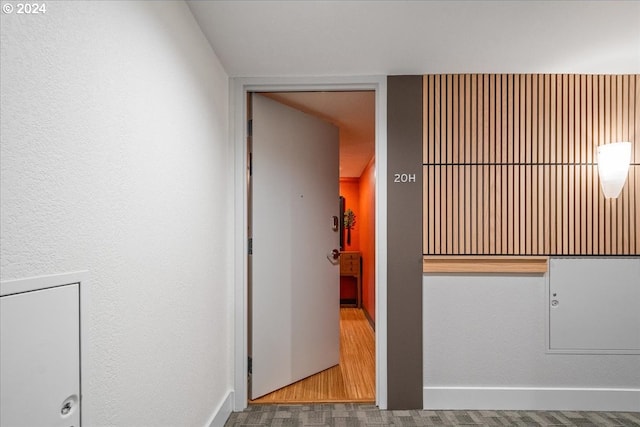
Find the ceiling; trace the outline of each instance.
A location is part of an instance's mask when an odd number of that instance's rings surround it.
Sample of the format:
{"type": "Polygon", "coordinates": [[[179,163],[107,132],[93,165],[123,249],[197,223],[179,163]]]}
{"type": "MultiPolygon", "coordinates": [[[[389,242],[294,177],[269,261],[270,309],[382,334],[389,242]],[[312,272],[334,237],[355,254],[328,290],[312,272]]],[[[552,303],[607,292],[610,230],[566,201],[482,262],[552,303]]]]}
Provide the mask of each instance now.
{"type": "Polygon", "coordinates": [[[640,2],[611,0],[597,1],[564,0],[480,1],[261,1],[189,0],[188,4],[202,30],[230,76],[394,75],[403,74],[456,73],[640,73],[640,2]]]}
{"type": "MultiPolygon", "coordinates": [[[[230,77],[386,75],[443,73],[640,73],[640,1],[524,0],[502,1],[468,0],[420,1],[342,1],[186,0],[193,15],[230,77]]],[[[318,115],[341,128],[341,176],[358,176],[374,152],[374,96],[370,93],[292,93],[276,95],[280,100],[304,111],[318,115]]]]}
{"type": "Polygon", "coordinates": [[[269,97],[297,109],[314,115],[338,127],[340,131],[340,177],[360,177],[363,171],[375,153],[375,93],[371,91],[359,91],[357,92],[297,92],[275,93],[268,94],[269,97]]]}

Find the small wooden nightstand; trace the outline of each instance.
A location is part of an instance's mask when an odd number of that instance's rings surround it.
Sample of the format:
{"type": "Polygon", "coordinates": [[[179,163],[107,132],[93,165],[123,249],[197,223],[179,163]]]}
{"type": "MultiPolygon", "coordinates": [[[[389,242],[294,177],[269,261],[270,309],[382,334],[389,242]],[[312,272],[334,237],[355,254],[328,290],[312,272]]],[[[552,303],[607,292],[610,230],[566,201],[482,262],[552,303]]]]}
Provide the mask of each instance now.
{"type": "Polygon", "coordinates": [[[361,306],[362,293],[361,284],[361,253],[357,251],[343,251],[340,255],[340,276],[348,276],[355,277],[357,282],[356,297],[356,305],[359,309],[361,306]]]}

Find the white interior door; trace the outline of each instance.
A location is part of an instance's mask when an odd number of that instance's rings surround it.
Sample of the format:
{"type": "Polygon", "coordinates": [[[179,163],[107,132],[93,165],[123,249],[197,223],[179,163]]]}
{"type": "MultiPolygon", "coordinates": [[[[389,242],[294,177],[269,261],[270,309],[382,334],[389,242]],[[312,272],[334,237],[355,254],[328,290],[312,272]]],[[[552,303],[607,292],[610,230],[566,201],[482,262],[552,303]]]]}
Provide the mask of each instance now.
{"type": "Polygon", "coordinates": [[[251,301],[252,311],[250,352],[252,360],[251,400],[338,364],[339,360],[339,264],[328,255],[339,246],[339,232],[334,229],[334,216],[339,217],[339,133],[335,126],[255,93],[252,102],[253,133],[252,168],[253,239],[251,301]]]}

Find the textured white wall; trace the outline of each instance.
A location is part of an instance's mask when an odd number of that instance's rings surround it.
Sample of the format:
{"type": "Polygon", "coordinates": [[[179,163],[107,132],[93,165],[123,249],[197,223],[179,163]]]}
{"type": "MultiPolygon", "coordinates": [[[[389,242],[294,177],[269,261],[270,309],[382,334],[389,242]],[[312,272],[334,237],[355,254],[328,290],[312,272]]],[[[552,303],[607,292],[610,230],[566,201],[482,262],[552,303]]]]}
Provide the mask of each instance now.
{"type": "Polygon", "coordinates": [[[530,275],[503,275],[429,274],[424,276],[424,316],[423,320],[424,348],[424,387],[468,387],[491,388],[531,387],[535,388],[640,389],[640,355],[588,355],[546,354],[546,288],[544,276],[530,275]]]}
{"type": "Polygon", "coordinates": [[[232,158],[228,144],[228,78],[184,2],[162,1],[90,2],[48,1],[45,15],[1,14],[1,199],[1,250],[2,280],[81,270],[89,271],[90,300],[83,308],[86,352],[83,356],[84,423],[91,426],[204,426],[232,386],[232,250],[232,158]]]}

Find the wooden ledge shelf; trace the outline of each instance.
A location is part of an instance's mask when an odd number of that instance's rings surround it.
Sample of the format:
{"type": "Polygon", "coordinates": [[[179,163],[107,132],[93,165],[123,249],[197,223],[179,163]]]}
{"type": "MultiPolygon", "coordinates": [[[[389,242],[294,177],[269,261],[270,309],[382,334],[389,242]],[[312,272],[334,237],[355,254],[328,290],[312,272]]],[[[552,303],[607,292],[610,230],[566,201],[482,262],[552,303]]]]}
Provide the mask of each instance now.
{"type": "Polygon", "coordinates": [[[516,273],[543,274],[548,271],[548,257],[544,256],[423,256],[423,273],[516,273]]]}

